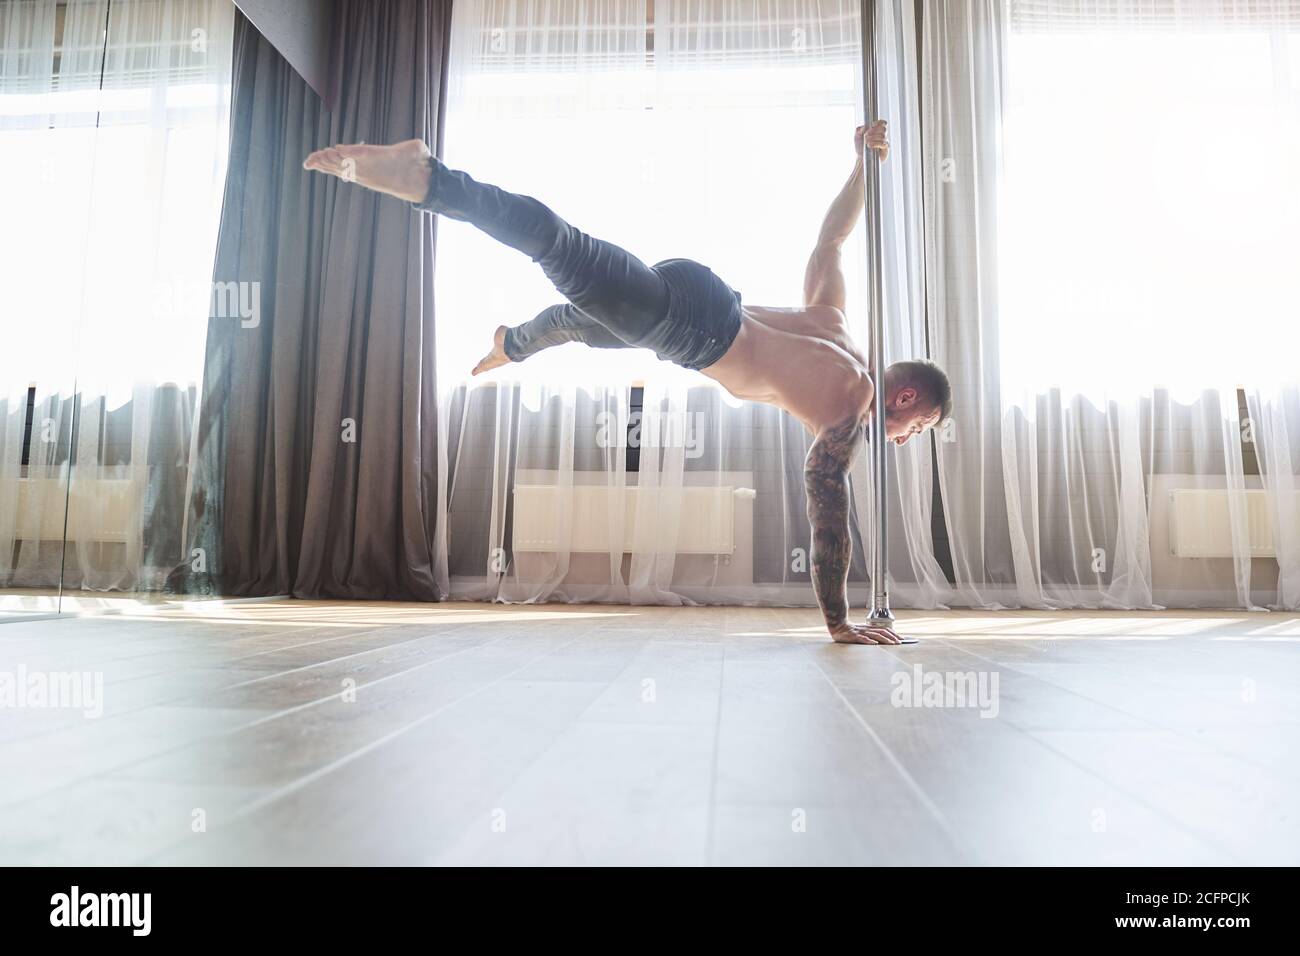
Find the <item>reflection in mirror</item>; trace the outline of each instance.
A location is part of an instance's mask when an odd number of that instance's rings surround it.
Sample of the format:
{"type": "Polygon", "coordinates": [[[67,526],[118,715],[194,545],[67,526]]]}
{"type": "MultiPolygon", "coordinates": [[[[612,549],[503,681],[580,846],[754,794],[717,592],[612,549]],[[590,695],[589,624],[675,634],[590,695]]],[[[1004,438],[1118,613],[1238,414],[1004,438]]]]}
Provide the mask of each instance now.
{"type": "Polygon", "coordinates": [[[41,0],[4,6],[4,36],[23,35],[23,56],[0,56],[0,126],[6,165],[18,172],[0,180],[0,199],[6,212],[0,254],[15,269],[6,289],[5,347],[0,354],[0,398],[4,424],[0,453],[0,608],[11,613],[100,610],[168,600],[205,588],[184,537],[195,418],[211,295],[211,274],[226,162],[234,6],[227,0],[41,0]]]}

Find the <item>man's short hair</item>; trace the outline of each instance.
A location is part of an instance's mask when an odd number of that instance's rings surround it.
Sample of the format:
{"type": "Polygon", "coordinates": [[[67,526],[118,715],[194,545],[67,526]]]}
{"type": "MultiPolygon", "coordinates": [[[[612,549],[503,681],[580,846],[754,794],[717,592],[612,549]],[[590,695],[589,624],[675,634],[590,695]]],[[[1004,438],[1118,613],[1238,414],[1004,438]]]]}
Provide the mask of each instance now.
{"type": "Polygon", "coordinates": [[[936,423],[936,428],[950,418],[952,411],[952,395],[950,382],[944,370],[931,361],[918,359],[897,362],[892,367],[896,370],[900,381],[917,388],[926,407],[939,409],[939,418],[936,423]]]}

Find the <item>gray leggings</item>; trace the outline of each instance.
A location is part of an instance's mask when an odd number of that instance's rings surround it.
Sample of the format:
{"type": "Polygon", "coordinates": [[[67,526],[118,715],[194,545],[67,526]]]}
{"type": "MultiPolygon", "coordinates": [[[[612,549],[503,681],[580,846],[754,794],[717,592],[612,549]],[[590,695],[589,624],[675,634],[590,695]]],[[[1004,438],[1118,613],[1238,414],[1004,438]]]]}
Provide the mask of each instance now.
{"type": "Polygon", "coordinates": [[[702,369],[718,361],[731,345],[741,323],[741,296],[703,265],[686,259],[671,259],[649,266],[621,247],[590,236],[571,226],[538,200],[484,184],[431,158],[431,175],[428,195],[417,207],[469,223],[536,261],[568,303],[550,306],[530,321],[506,331],[505,354],[516,362],[550,346],[577,341],[595,348],[649,348],[660,358],[691,369],[702,369]]]}

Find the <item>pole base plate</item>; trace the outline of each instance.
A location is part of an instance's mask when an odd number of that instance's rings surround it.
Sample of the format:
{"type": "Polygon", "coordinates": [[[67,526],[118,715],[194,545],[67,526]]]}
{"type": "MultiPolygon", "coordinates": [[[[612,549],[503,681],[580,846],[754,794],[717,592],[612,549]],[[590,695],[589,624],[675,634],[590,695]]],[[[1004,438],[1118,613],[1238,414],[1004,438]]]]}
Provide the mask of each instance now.
{"type": "MultiPolygon", "coordinates": [[[[878,607],[869,609],[868,623],[887,626],[893,629],[895,617],[889,607],[878,607]]],[[[915,638],[900,636],[900,644],[912,645],[920,642],[915,638]]]]}

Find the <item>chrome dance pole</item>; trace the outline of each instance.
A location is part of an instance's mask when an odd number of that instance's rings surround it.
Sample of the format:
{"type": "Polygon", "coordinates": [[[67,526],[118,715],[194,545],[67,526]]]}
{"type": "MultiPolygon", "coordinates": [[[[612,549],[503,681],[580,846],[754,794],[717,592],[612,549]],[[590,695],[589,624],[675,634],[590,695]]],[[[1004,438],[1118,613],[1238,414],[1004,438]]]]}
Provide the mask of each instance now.
{"type": "MultiPolygon", "coordinates": [[[[888,441],[885,437],[884,336],[883,290],[881,249],[882,241],[880,163],[874,152],[864,146],[865,216],[867,231],[869,300],[870,304],[872,376],[874,388],[874,408],[871,445],[874,491],[872,505],[874,544],[871,559],[872,601],[868,623],[893,627],[894,615],[890,609],[887,580],[886,524],[887,458],[888,441]]],[[[880,116],[875,54],[876,0],[862,0],[861,5],[864,111],[864,122],[868,126],[880,116]]],[[[915,639],[903,639],[904,643],[915,643],[915,639]]]]}

